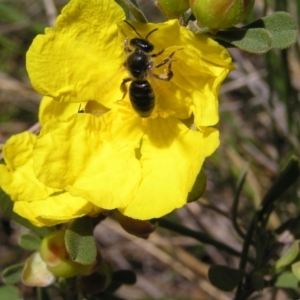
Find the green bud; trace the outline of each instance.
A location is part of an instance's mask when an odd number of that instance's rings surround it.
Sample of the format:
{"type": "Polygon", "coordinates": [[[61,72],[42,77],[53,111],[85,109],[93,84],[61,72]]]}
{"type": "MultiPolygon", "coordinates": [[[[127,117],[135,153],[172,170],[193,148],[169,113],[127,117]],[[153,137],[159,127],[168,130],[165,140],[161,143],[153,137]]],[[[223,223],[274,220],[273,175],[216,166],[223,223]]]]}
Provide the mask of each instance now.
{"type": "Polygon", "coordinates": [[[39,252],[33,252],[27,259],[24,266],[22,274],[22,282],[26,285],[30,286],[45,287],[50,285],[54,283],[55,279],[55,276],[48,270],[47,266],[43,260],[42,259],[39,252]]]}
{"type": "Polygon", "coordinates": [[[251,11],[253,7],[255,0],[189,0],[190,6],[200,28],[208,28],[212,30],[224,29],[229,28],[243,21],[248,15],[251,11]]]}
{"type": "Polygon", "coordinates": [[[66,250],[64,238],[65,234],[65,230],[60,230],[51,233],[43,238],[40,249],[40,254],[42,259],[47,266],[47,268],[54,276],[59,277],[66,278],[75,276],[79,274],[87,274],[91,273],[94,268],[95,264],[91,265],[83,265],[73,261],[66,250]]]}
{"type": "Polygon", "coordinates": [[[181,16],[179,15],[189,9],[189,0],[157,0],[156,2],[156,6],[160,8],[161,10],[165,15],[168,19],[175,19],[181,16]]]}

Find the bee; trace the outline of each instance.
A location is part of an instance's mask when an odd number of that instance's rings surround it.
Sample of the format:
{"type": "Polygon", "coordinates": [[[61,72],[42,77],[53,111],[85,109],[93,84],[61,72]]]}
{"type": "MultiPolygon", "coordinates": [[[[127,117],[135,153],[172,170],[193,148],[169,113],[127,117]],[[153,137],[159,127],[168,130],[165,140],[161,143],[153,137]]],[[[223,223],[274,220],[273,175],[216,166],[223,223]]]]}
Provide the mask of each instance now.
{"type": "Polygon", "coordinates": [[[132,107],[141,118],[148,118],[151,114],[155,106],[155,94],[147,78],[149,74],[160,80],[169,81],[173,78],[173,72],[171,69],[171,64],[175,53],[178,49],[172,52],[168,57],[158,64],[154,66],[153,62],[153,58],[160,55],[165,51],[163,49],[157,53],[151,54],[154,49],[154,46],[148,39],[151,34],[158,30],[158,28],[154,29],[147,34],[144,39],[133,26],[128,21],[123,21],[127,24],[134,30],[138,37],[130,40],[126,37],[124,41],[124,50],[127,55],[127,57],[123,65],[128,71],[131,77],[124,78],[120,87],[123,92],[123,100],[128,92],[127,89],[126,83],[131,82],[129,89],[129,96],[132,107]],[[157,74],[153,73],[153,68],[158,68],[167,64],[168,64],[164,74],[157,74]]]}

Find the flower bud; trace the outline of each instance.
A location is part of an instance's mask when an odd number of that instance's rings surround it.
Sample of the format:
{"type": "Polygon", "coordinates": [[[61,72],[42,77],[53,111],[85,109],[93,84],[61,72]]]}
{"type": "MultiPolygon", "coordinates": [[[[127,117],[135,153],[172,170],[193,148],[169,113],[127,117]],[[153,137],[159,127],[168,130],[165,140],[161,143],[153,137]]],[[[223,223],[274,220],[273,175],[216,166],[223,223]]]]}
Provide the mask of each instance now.
{"type": "Polygon", "coordinates": [[[177,18],[181,15],[180,14],[188,10],[189,8],[189,0],[157,0],[156,2],[157,8],[158,6],[168,19],[172,19],[177,18]]]}
{"type": "Polygon", "coordinates": [[[22,281],[24,284],[29,286],[44,287],[48,286],[54,283],[55,279],[55,276],[48,270],[47,266],[43,260],[42,259],[39,252],[33,252],[27,259],[24,266],[22,273],[22,281]]]}
{"type": "Polygon", "coordinates": [[[225,29],[233,26],[243,21],[248,15],[251,11],[254,4],[254,0],[189,0],[190,6],[200,28],[204,28],[206,27],[213,30],[216,29],[225,29]]]}
{"type": "Polygon", "coordinates": [[[115,210],[114,215],[115,217],[124,230],[133,235],[143,238],[148,238],[149,234],[153,232],[155,229],[157,227],[148,221],[145,221],[133,219],[125,216],[119,212],[115,210]]]}
{"type": "Polygon", "coordinates": [[[42,241],[40,249],[40,254],[42,259],[46,264],[48,269],[54,276],[66,278],[75,276],[79,274],[90,274],[94,268],[95,264],[91,265],[83,265],[76,262],[72,260],[67,251],[65,245],[64,238],[65,232],[64,230],[60,230],[51,233],[45,237],[42,241]]]}

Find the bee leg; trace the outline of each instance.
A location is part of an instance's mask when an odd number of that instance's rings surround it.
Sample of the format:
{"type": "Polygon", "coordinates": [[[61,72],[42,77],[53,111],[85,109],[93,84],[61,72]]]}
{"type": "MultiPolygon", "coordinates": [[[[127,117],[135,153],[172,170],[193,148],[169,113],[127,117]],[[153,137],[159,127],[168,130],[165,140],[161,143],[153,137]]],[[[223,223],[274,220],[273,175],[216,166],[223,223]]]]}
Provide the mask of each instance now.
{"type": "Polygon", "coordinates": [[[154,77],[160,80],[169,81],[173,76],[173,72],[171,68],[172,64],[172,61],[176,61],[173,57],[178,50],[182,50],[184,48],[180,48],[172,52],[169,56],[160,63],[155,66],[155,68],[158,68],[166,64],[168,64],[168,67],[163,71],[166,73],[162,74],[153,74],[154,77]]]}
{"type": "Polygon", "coordinates": [[[162,49],[162,50],[155,54],[152,54],[151,57],[156,57],[160,55],[164,52],[165,49],[162,49]]]}
{"type": "Polygon", "coordinates": [[[166,81],[170,81],[172,79],[173,75],[173,70],[172,72],[171,67],[172,61],[176,61],[175,60],[171,60],[168,65],[168,67],[169,68],[165,69],[165,73],[163,74],[157,74],[153,73],[153,76],[158,79],[161,80],[166,81]]]}
{"type": "Polygon", "coordinates": [[[173,57],[178,50],[182,50],[184,48],[179,48],[181,49],[178,49],[174,51],[165,59],[160,63],[155,66],[155,68],[158,68],[172,61],[173,57]]]}
{"type": "Polygon", "coordinates": [[[122,101],[125,97],[128,91],[126,84],[128,82],[133,80],[130,78],[124,78],[120,86],[120,88],[123,93],[122,99],[117,101],[122,101]]]}

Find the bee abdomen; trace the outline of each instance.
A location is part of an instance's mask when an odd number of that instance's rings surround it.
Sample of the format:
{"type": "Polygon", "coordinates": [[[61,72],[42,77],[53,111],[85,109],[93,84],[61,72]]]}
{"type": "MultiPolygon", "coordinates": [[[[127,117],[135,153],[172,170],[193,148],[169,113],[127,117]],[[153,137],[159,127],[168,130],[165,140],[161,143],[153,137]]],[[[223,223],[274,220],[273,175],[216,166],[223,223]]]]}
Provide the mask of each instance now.
{"type": "Polygon", "coordinates": [[[150,116],[155,106],[155,96],[152,88],[150,84],[147,80],[134,80],[130,85],[129,91],[130,99],[133,108],[140,116],[141,117],[146,118],[150,116]]]}

